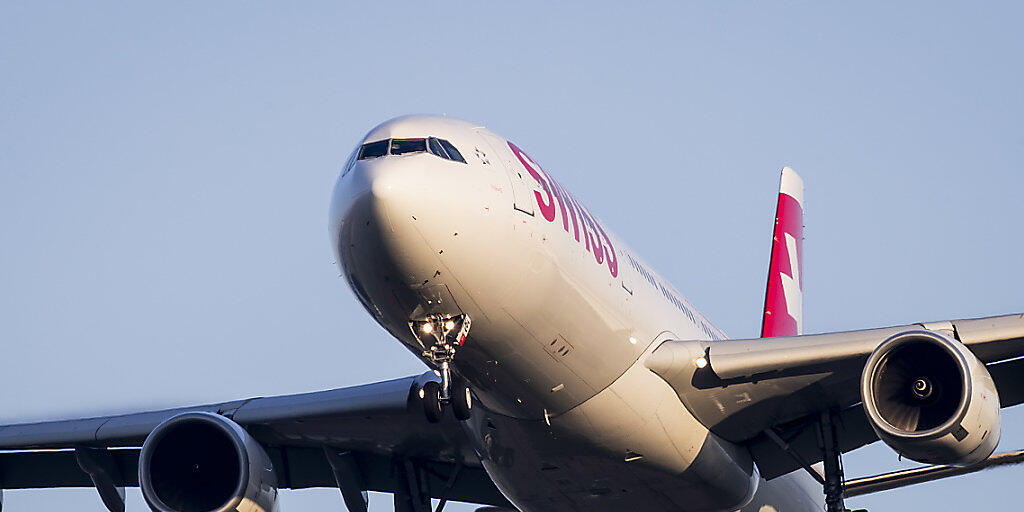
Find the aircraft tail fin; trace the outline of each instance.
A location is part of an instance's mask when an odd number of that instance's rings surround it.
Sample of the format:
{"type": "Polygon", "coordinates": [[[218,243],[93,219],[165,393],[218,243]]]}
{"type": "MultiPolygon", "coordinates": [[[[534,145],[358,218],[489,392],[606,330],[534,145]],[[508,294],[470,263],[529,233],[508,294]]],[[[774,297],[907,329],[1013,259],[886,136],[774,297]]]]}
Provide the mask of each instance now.
{"type": "Polygon", "coordinates": [[[761,338],[782,336],[802,335],[802,290],[803,278],[802,263],[804,192],[803,182],[799,175],[789,167],[783,167],[781,174],[780,187],[773,234],[773,238],[762,322],[761,338]]]}

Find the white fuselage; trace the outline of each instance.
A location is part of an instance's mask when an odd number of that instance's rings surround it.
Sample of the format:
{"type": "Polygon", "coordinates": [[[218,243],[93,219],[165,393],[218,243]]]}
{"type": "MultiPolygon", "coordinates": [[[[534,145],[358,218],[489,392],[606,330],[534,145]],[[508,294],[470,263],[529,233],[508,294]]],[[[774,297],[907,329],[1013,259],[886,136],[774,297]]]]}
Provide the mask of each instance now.
{"type": "Polygon", "coordinates": [[[341,269],[358,298],[380,324],[421,358],[423,348],[410,323],[434,315],[467,315],[473,320],[469,338],[454,356],[454,371],[469,382],[483,408],[466,425],[467,433],[477,439],[482,463],[502,491],[522,510],[715,510],[818,510],[820,492],[806,475],[789,475],[767,483],[760,479],[746,449],[718,438],[692,416],[669,385],[643,365],[643,358],[666,339],[725,339],[723,335],[545,171],[516,146],[479,126],[439,116],[409,116],[391,120],[371,130],[360,144],[388,139],[437,137],[451,142],[465,158],[465,164],[425,152],[348,160],[336,186],[331,209],[330,232],[341,269]]]}

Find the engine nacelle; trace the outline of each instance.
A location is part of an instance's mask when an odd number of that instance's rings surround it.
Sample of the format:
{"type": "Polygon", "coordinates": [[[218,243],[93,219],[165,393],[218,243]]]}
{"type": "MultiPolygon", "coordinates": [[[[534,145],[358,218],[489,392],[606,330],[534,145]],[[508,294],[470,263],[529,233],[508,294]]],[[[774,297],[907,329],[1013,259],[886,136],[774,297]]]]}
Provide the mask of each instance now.
{"type": "Polygon", "coordinates": [[[152,431],[142,446],[139,462],[139,482],[145,500],[154,512],[269,512],[277,510],[277,477],[269,457],[259,443],[248,434],[240,425],[221,415],[204,412],[190,412],[177,415],[163,422],[152,431]]]}
{"type": "Polygon", "coordinates": [[[880,439],[903,456],[922,463],[960,465],[965,466],[982,461],[994,451],[1000,436],[1000,403],[995,385],[988,371],[969,349],[961,343],[937,332],[921,330],[905,332],[892,336],[875,349],[866,362],[861,379],[861,392],[864,408],[870,423],[880,439]]]}

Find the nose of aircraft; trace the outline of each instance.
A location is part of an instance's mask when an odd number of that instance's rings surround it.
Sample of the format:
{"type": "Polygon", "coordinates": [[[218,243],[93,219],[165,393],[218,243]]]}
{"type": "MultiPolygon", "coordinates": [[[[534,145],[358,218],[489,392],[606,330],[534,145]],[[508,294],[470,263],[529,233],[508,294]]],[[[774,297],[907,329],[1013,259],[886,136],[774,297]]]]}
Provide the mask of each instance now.
{"type": "MultiPolygon", "coordinates": [[[[461,181],[457,174],[458,169],[445,168],[446,162],[428,154],[403,157],[388,157],[358,161],[339,180],[334,190],[331,208],[331,237],[339,264],[353,263],[353,246],[375,247],[375,258],[404,259],[426,248],[425,239],[430,233],[423,231],[451,214],[442,205],[449,200],[461,181]]],[[[347,269],[350,273],[353,269],[349,264],[347,269]]]]}
{"type": "Polygon", "coordinates": [[[371,214],[381,220],[387,220],[387,211],[392,207],[412,204],[429,195],[440,177],[435,175],[432,179],[426,179],[426,170],[423,165],[417,165],[414,158],[393,159],[389,157],[371,160],[357,161],[338,181],[334,190],[331,205],[331,215],[332,231],[336,232],[347,222],[371,214]]]}
{"type": "Polygon", "coordinates": [[[330,240],[339,270],[362,303],[371,313],[378,311],[376,303],[389,293],[384,283],[377,282],[379,275],[398,275],[394,255],[410,249],[400,247],[408,244],[406,239],[401,243],[395,242],[390,212],[408,203],[410,198],[422,192],[423,183],[417,176],[417,169],[405,159],[378,158],[373,160],[357,161],[342,174],[335,186],[332,197],[329,222],[330,240]]]}
{"type": "Polygon", "coordinates": [[[415,202],[417,198],[427,194],[430,181],[424,179],[426,172],[425,166],[419,165],[410,157],[404,160],[394,159],[387,159],[367,164],[360,170],[363,176],[366,191],[376,203],[386,206],[395,206],[415,202]]]}
{"type": "MultiPolygon", "coordinates": [[[[419,300],[445,286],[450,273],[442,271],[441,255],[451,242],[448,238],[463,232],[460,241],[467,238],[464,226],[472,221],[474,209],[480,210],[479,184],[466,164],[453,163],[428,154],[360,160],[340,178],[334,190],[331,208],[331,241],[341,273],[364,306],[377,319],[400,332],[418,303],[432,304],[429,299],[419,300]]],[[[453,299],[444,301],[445,305],[458,303],[453,299]]]]}

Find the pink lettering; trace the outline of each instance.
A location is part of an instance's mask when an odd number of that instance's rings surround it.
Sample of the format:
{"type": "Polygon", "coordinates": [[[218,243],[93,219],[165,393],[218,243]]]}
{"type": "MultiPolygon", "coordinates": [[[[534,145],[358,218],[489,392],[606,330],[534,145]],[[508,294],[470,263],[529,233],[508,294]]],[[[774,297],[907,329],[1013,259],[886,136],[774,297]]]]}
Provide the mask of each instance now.
{"type": "Polygon", "coordinates": [[[508,142],[509,146],[524,167],[538,184],[543,193],[539,190],[534,190],[535,199],[543,217],[549,222],[554,222],[556,215],[555,201],[559,202],[557,212],[561,213],[563,228],[568,234],[570,219],[573,227],[573,236],[578,243],[581,239],[580,233],[582,229],[586,250],[593,253],[596,262],[600,265],[606,262],[612,277],[617,277],[618,271],[617,257],[611,241],[602,227],[578,201],[550,176],[523,151],[512,142],[508,142]]]}
{"type": "Polygon", "coordinates": [[[537,182],[546,194],[548,201],[543,201],[540,191],[534,191],[535,197],[539,208],[545,220],[552,222],[555,217],[555,211],[553,197],[548,184],[533,166],[536,165],[537,169],[541,168],[533,160],[512,142],[507,142],[514,153],[529,173],[537,182]]]}

